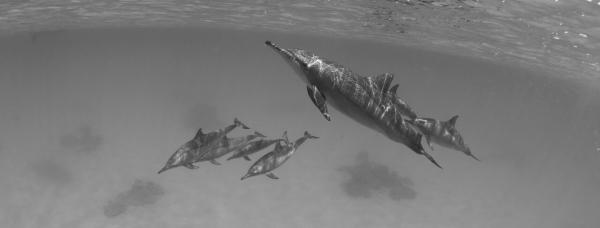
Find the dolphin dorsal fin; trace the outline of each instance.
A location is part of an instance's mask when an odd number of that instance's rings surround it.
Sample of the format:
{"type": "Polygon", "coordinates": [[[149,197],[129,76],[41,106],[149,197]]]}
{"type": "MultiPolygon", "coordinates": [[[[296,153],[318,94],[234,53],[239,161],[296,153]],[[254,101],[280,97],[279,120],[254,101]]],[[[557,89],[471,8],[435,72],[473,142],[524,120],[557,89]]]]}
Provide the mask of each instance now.
{"type": "Polygon", "coordinates": [[[390,93],[397,94],[397,90],[399,86],[399,84],[395,84],[397,85],[392,86],[389,90],[388,92],[390,93]]]}
{"type": "Polygon", "coordinates": [[[283,138],[287,145],[291,144],[290,143],[287,136],[287,132],[286,130],[283,134],[283,138]]]}
{"type": "Polygon", "coordinates": [[[200,138],[204,135],[202,131],[202,128],[200,128],[197,132],[194,138],[194,140],[198,140],[200,138]]]}
{"type": "Polygon", "coordinates": [[[453,126],[455,126],[456,121],[458,117],[458,115],[457,115],[453,117],[449,120],[448,121],[449,124],[453,126]]]}
{"type": "Polygon", "coordinates": [[[376,83],[378,87],[383,92],[387,91],[389,88],[393,79],[394,79],[394,75],[389,73],[385,73],[376,77],[376,83]]]}
{"type": "Polygon", "coordinates": [[[388,89],[394,77],[394,75],[389,73],[385,73],[380,75],[372,77],[368,77],[367,79],[373,88],[374,87],[375,87],[377,91],[386,92],[388,89]]]}

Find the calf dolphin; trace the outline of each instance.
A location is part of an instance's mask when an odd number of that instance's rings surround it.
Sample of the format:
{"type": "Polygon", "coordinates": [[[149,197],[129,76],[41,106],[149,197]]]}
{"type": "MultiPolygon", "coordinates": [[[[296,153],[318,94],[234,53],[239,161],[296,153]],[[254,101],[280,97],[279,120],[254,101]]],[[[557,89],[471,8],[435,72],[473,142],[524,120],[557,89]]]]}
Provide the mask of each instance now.
{"type": "Polygon", "coordinates": [[[239,148],[234,151],[232,156],[227,159],[228,160],[229,160],[242,157],[246,160],[250,161],[250,159],[248,156],[264,149],[275,143],[282,141],[283,139],[266,140],[262,139],[260,140],[248,143],[245,145],[239,148]]]}
{"type": "Polygon", "coordinates": [[[197,157],[191,162],[185,165],[187,167],[193,169],[197,167],[191,164],[193,163],[204,161],[209,161],[213,164],[220,165],[215,159],[217,159],[241,147],[246,144],[250,141],[258,137],[262,138],[267,137],[260,133],[255,131],[256,132],[252,135],[234,138],[227,138],[226,136],[218,143],[201,156],[197,157]]]}
{"type": "Polygon", "coordinates": [[[464,141],[462,137],[459,133],[455,128],[455,124],[458,117],[458,115],[453,117],[447,121],[441,121],[429,118],[417,118],[413,120],[406,120],[407,123],[417,131],[424,135],[428,145],[433,150],[432,142],[444,147],[454,149],[462,152],[468,155],[481,162],[481,160],[477,159],[471,152],[468,146],[464,141]]]}
{"type": "Polygon", "coordinates": [[[291,144],[287,138],[287,132],[284,132],[283,137],[287,145],[283,146],[278,142],[277,142],[274,150],[268,153],[259,159],[251,166],[246,175],[240,179],[243,180],[250,177],[264,174],[270,178],[275,179],[280,179],[271,172],[280,166],[288,160],[291,156],[305,140],[309,138],[314,139],[319,138],[311,135],[307,132],[304,133],[304,137],[300,138],[291,144]]]}
{"type": "Polygon", "coordinates": [[[207,150],[211,148],[221,140],[228,133],[237,127],[240,127],[244,129],[250,129],[235,118],[233,124],[223,129],[221,129],[205,134],[202,131],[202,127],[198,130],[194,138],[183,145],[169,158],[165,166],[157,173],[159,174],[165,171],[176,167],[183,166],[191,162],[195,158],[204,154],[207,150]]]}
{"type": "MultiPolygon", "coordinates": [[[[405,145],[410,148],[413,152],[426,156],[432,163],[441,168],[431,155],[427,154],[420,143],[422,136],[411,128],[402,118],[402,110],[411,107],[402,107],[396,93],[397,86],[388,89],[393,78],[393,74],[384,74],[373,77],[363,77],[336,63],[315,55],[304,50],[296,49],[284,49],[277,46],[270,41],[264,42],[278,52],[297,74],[308,86],[309,97],[328,120],[327,103],[342,113],[362,125],[386,136],[391,140],[405,145]]],[[[417,117],[410,113],[411,109],[404,115],[417,117]]]]}

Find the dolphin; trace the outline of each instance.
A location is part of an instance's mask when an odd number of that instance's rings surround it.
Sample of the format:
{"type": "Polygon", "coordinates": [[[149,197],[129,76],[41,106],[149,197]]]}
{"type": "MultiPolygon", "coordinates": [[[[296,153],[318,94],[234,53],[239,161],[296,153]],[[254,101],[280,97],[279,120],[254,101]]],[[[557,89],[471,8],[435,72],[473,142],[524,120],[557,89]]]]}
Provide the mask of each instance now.
{"type": "Polygon", "coordinates": [[[284,139],[280,139],[266,140],[262,139],[260,140],[248,143],[239,148],[234,151],[232,156],[227,159],[228,160],[229,160],[242,157],[246,160],[249,161],[251,160],[248,156],[264,149],[275,143],[282,141],[284,139]]]}
{"type": "Polygon", "coordinates": [[[196,158],[191,162],[186,165],[190,165],[197,162],[208,161],[216,165],[221,165],[215,160],[243,146],[252,140],[258,137],[262,138],[267,137],[260,133],[255,131],[256,132],[252,135],[234,138],[227,138],[226,136],[217,144],[203,155],[196,158]]]}
{"type": "Polygon", "coordinates": [[[291,156],[305,140],[309,138],[314,139],[320,138],[311,135],[307,132],[304,133],[304,136],[292,143],[290,143],[287,137],[287,131],[283,133],[283,138],[287,145],[283,146],[278,142],[276,144],[274,150],[270,152],[263,156],[259,159],[251,166],[246,175],[240,179],[243,180],[250,177],[264,174],[270,178],[275,179],[280,179],[271,172],[280,166],[288,160],[291,156]]]}
{"type": "MultiPolygon", "coordinates": [[[[432,163],[441,168],[432,156],[425,152],[420,142],[422,135],[412,129],[402,118],[402,110],[408,108],[400,105],[399,97],[395,94],[397,87],[389,88],[394,76],[388,73],[373,77],[363,77],[336,63],[303,50],[297,49],[284,49],[277,46],[270,41],[264,42],[279,53],[308,87],[309,95],[324,116],[328,119],[327,104],[364,126],[386,136],[391,140],[406,145],[414,152],[426,156],[432,163]]],[[[417,117],[409,111],[404,115],[417,117]]]]}
{"type": "Polygon", "coordinates": [[[428,145],[433,150],[432,142],[444,147],[454,149],[460,151],[473,158],[481,162],[481,160],[477,159],[471,152],[469,146],[464,142],[463,138],[456,129],[455,125],[458,115],[453,117],[447,121],[441,121],[429,118],[417,118],[413,120],[405,120],[413,128],[420,133],[424,135],[428,145]]]}
{"type": "MultiPolygon", "coordinates": [[[[240,127],[244,129],[250,129],[242,123],[235,117],[233,124],[223,129],[221,129],[205,134],[202,131],[202,127],[198,130],[194,138],[183,145],[169,158],[165,166],[157,173],[159,174],[167,170],[177,167],[186,165],[192,161],[195,158],[204,154],[207,150],[211,148],[221,140],[228,133],[237,127],[240,127]]],[[[192,165],[193,166],[185,166],[191,168],[199,168],[192,165]]]]}

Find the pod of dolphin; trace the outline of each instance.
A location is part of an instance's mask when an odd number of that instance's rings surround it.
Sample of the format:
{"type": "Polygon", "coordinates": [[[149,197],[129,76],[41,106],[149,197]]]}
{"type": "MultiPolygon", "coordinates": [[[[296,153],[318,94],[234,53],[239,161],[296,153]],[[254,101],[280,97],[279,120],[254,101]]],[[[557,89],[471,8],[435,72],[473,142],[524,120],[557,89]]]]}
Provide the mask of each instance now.
{"type": "Polygon", "coordinates": [[[263,156],[252,165],[246,175],[242,177],[242,180],[250,177],[264,174],[269,177],[275,179],[280,179],[271,172],[275,169],[285,163],[304,141],[309,138],[314,139],[318,138],[305,132],[303,137],[294,142],[290,142],[287,137],[287,131],[283,133],[283,139],[265,140],[265,136],[255,130],[255,134],[234,138],[229,138],[225,135],[238,127],[245,129],[251,129],[235,118],[233,124],[223,129],[216,130],[205,135],[200,127],[194,138],[183,145],[170,157],[166,164],[158,173],[159,174],[167,170],[181,166],[191,169],[195,169],[200,168],[192,163],[207,161],[215,165],[222,165],[215,160],[233,151],[233,155],[228,160],[242,157],[250,162],[249,155],[253,154],[275,144],[275,149],[263,156]],[[285,142],[285,145],[281,145],[281,141],[285,142]],[[251,141],[257,138],[261,140],[251,141]]]}
{"type": "MultiPolygon", "coordinates": [[[[442,121],[430,118],[418,118],[412,108],[397,95],[398,84],[391,86],[394,75],[387,73],[372,77],[363,77],[336,63],[301,49],[284,49],[277,46],[270,41],[265,41],[266,45],[278,52],[307,86],[307,90],[309,97],[324,117],[329,121],[332,120],[327,108],[328,104],[340,112],[362,125],[386,136],[391,140],[403,144],[419,155],[423,155],[438,167],[442,168],[424,149],[421,143],[423,135],[430,148],[434,150],[432,143],[462,152],[480,162],[472,153],[462,137],[455,128],[457,115],[446,121],[442,121]]],[[[288,141],[286,130],[282,139],[264,140],[265,136],[257,132],[252,135],[235,138],[229,138],[225,135],[238,127],[245,129],[250,129],[235,118],[233,125],[205,134],[199,129],[195,137],[180,147],[169,159],[164,167],[158,173],[181,166],[191,169],[198,169],[193,163],[207,161],[217,165],[221,165],[215,160],[229,153],[234,152],[227,160],[243,157],[246,160],[250,161],[249,155],[253,154],[275,144],[275,148],[270,152],[264,155],[253,164],[241,180],[263,174],[272,179],[280,179],[271,172],[286,162],[305,140],[318,138],[305,131],[304,136],[293,142],[288,141]],[[261,140],[251,141],[257,138],[261,140]]]]}

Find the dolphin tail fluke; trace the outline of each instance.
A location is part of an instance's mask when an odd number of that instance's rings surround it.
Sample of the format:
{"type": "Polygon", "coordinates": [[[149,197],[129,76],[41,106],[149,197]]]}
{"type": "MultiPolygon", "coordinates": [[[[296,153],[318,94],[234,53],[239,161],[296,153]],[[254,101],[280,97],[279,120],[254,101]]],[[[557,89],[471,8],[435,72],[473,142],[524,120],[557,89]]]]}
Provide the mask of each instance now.
{"type": "Polygon", "coordinates": [[[255,132],[255,136],[262,138],[265,138],[266,136],[256,131],[255,132]]]}
{"type": "Polygon", "coordinates": [[[234,120],[235,125],[244,129],[251,129],[242,123],[236,118],[234,120]]]}
{"type": "Polygon", "coordinates": [[[421,153],[425,156],[433,163],[438,167],[441,169],[443,169],[434,159],[433,157],[424,151],[421,153]]]}
{"type": "Polygon", "coordinates": [[[304,136],[307,138],[313,139],[317,139],[320,138],[312,135],[311,135],[306,131],[305,130],[304,136]]]}

